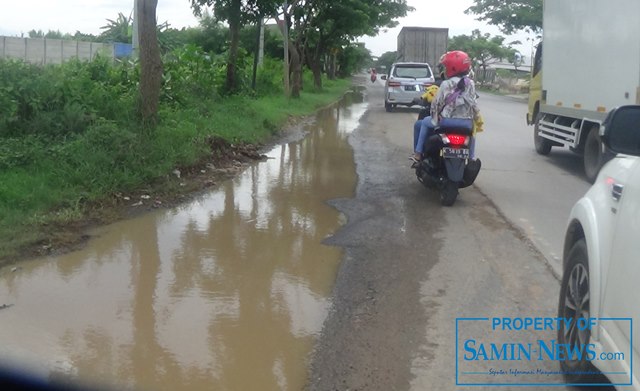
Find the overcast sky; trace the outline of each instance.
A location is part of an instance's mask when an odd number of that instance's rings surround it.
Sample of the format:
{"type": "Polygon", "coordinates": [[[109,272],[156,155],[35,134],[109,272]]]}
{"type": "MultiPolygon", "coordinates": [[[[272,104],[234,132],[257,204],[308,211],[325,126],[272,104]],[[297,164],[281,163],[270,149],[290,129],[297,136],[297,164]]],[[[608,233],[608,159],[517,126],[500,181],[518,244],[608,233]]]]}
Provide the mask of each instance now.
{"type": "MultiPolygon", "coordinates": [[[[119,12],[129,16],[133,8],[133,0],[4,0],[0,12],[0,35],[15,36],[27,35],[31,29],[47,31],[52,30],[73,34],[77,31],[84,33],[100,34],[100,27],[107,24],[106,19],[116,19],[119,12]]],[[[500,34],[496,28],[477,21],[471,16],[464,14],[464,10],[473,5],[473,0],[407,0],[416,10],[399,20],[399,26],[375,37],[367,37],[361,38],[373,55],[380,55],[385,52],[395,50],[397,34],[402,26],[449,27],[449,35],[470,34],[473,29],[480,29],[483,33],[500,34]]],[[[192,15],[189,0],[159,0],[157,10],[158,22],[168,21],[172,27],[177,28],[189,26],[197,26],[197,19],[192,15]]],[[[520,40],[524,44],[516,47],[526,56],[530,56],[531,44],[525,40],[529,35],[521,34],[513,37],[508,37],[506,41],[520,40]]]]}
{"type": "MultiPolygon", "coordinates": [[[[379,55],[385,52],[396,50],[397,36],[403,26],[440,27],[448,28],[450,37],[464,34],[469,35],[474,29],[478,29],[483,33],[488,33],[492,35],[503,35],[497,28],[475,20],[474,15],[467,15],[463,12],[474,4],[473,0],[407,0],[408,4],[412,6],[415,10],[399,21],[399,25],[385,33],[381,33],[376,37],[366,37],[362,39],[373,55],[379,55]]],[[[517,40],[521,41],[524,45],[513,46],[529,57],[530,45],[526,40],[529,35],[523,33],[505,39],[507,43],[517,40]]]]}

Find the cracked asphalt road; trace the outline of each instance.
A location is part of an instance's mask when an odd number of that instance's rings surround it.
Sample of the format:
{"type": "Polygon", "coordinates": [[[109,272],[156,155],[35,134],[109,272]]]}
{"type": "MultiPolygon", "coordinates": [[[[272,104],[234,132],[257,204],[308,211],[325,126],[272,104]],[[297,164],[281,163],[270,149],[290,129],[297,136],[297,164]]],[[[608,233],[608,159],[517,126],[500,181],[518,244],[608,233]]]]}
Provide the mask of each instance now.
{"type": "MultiPolygon", "coordinates": [[[[350,138],[354,151],[359,180],[355,198],[332,200],[332,204],[347,216],[348,223],[326,243],[346,249],[333,292],[333,306],[311,358],[308,390],[452,390],[461,388],[456,385],[456,318],[529,317],[556,317],[559,285],[544,257],[522,231],[508,222],[491,200],[475,186],[461,190],[456,204],[450,208],[441,207],[436,193],[428,190],[418,183],[408,161],[411,151],[412,125],[417,115],[417,109],[398,109],[391,114],[384,111],[381,84],[368,84],[365,94],[370,106],[350,138]]],[[[495,334],[475,322],[462,324],[466,329],[459,334],[499,342],[533,343],[554,340],[556,331],[548,330],[495,334]]],[[[516,363],[513,368],[558,371],[558,363],[547,360],[539,362],[516,363]]],[[[557,375],[529,377],[527,381],[563,383],[562,377],[557,375]]],[[[481,363],[463,363],[471,369],[485,370],[481,363]]],[[[487,382],[513,382],[513,378],[497,377],[487,382]]],[[[508,369],[503,363],[496,362],[493,367],[508,369]]],[[[467,382],[475,378],[459,378],[460,382],[467,382]]],[[[494,389],[490,385],[473,389],[494,389]]],[[[508,386],[500,389],[522,389],[508,386]]],[[[553,389],[572,389],[561,386],[553,389]]]]}

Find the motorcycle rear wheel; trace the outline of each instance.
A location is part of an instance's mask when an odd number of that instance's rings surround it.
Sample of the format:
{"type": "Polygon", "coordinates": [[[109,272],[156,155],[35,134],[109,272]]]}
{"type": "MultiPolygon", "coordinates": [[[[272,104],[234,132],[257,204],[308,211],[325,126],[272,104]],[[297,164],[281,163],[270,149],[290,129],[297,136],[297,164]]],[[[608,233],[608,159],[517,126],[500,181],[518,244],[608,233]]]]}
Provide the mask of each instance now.
{"type": "Polygon", "coordinates": [[[454,182],[450,181],[446,181],[440,191],[440,201],[443,206],[452,206],[455,202],[457,198],[458,194],[458,184],[454,182]]]}

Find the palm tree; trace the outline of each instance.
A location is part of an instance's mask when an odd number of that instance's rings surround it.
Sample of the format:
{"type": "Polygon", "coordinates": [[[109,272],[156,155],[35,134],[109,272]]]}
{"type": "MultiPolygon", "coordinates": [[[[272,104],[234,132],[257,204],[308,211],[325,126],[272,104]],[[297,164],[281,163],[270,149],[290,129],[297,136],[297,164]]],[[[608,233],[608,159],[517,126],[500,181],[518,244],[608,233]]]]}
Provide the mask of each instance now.
{"type": "Polygon", "coordinates": [[[123,13],[119,13],[116,20],[107,19],[108,24],[99,28],[104,30],[100,35],[100,40],[108,42],[115,42],[132,43],[132,16],[127,17],[123,13]]]}

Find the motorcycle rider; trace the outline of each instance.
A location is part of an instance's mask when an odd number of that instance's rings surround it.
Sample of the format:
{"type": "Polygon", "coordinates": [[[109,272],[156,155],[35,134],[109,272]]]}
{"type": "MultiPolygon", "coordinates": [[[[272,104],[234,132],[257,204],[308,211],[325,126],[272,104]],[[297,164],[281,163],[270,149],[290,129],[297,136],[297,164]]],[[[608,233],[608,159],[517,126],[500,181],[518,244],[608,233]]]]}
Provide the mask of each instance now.
{"type": "Polygon", "coordinates": [[[421,127],[424,119],[430,115],[431,106],[439,90],[438,86],[434,84],[426,87],[425,91],[421,98],[423,102],[423,106],[419,114],[418,119],[414,124],[414,137],[413,141],[414,145],[414,150],[417,143],[421,127]]]}
{"type": "MultiPolygon", "coordinates": [[[[474,129],[474,123],[478,125],[474,132],[482,131],[482,121],[476,99],[476,94],[474,82],[468,76],[471,69],[471,59],[465,52],[456,50],[445,53],[440,59],[440,63],[444,68],[446,79],[441,84],[437,95],[431,106],[431,116],[424,118],[419,125],[419,130],[417,138],[415,134],[418,127],[417,121],[414,126],[414,154],[411,159],[416,163],[423,158],[424,144],[437,126],[461,127],[470,129],[474,129]]],[[[474,158],[474,137],[470,149],[471,157],[474,158]]]]}

